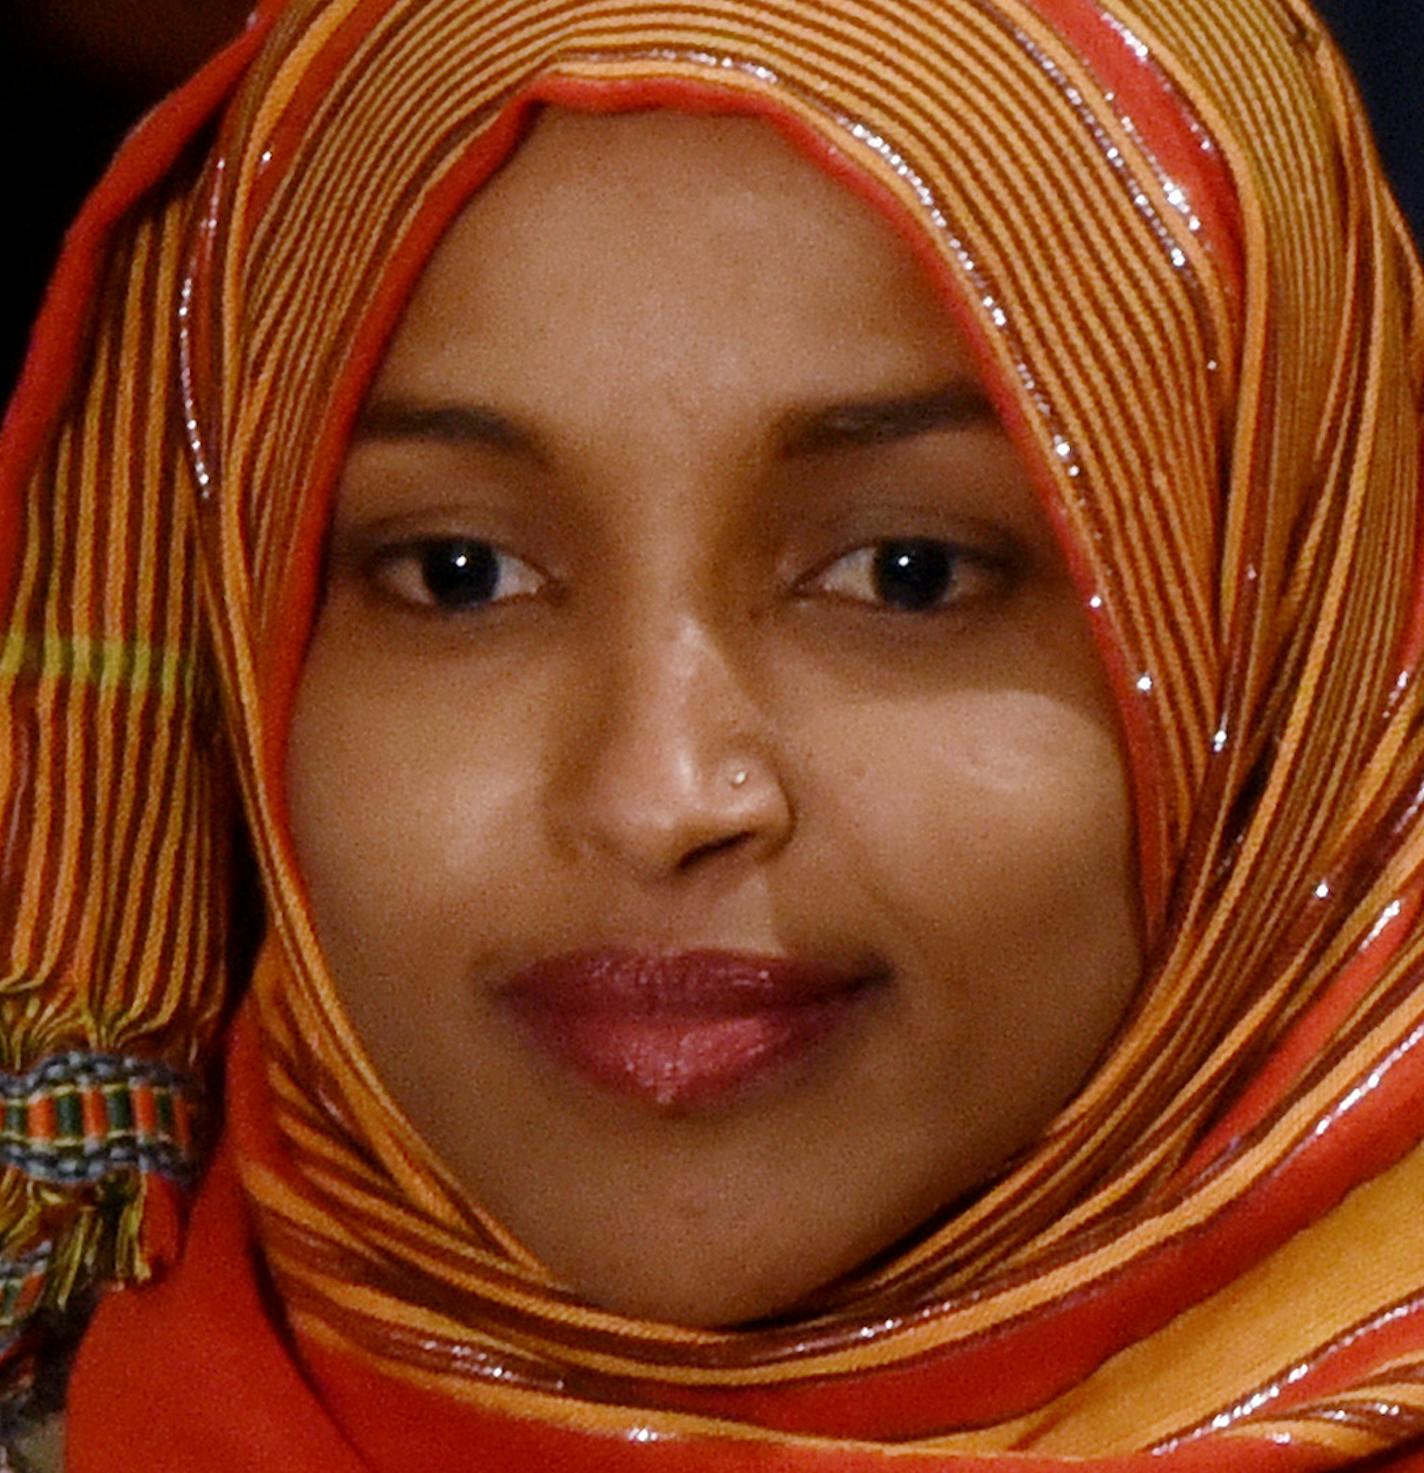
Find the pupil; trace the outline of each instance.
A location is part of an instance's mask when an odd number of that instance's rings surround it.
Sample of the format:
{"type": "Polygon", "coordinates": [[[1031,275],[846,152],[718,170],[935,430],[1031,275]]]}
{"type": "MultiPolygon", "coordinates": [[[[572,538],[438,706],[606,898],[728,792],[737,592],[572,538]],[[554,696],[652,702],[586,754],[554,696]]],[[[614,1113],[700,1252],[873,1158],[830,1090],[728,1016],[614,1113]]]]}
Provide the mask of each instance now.
{"type": "Polygon", "coordinates": [[[938,605],[944,598],[953,580],[955,558],[951,547],[947,543],[926,539],[910,539],[885,542],[877,551],[872,570],[876,596],[891,607],[915,611],[938,605]]]}
{"type": "Polygon", "coordinates": [[[488,602],[495,592],[499,576],[498,555],[489,544],[476,541],[454,540],[428,545],[421,554],[421,574],[426,587],[435,602],[446,607],[461,607],[488,602]]]}

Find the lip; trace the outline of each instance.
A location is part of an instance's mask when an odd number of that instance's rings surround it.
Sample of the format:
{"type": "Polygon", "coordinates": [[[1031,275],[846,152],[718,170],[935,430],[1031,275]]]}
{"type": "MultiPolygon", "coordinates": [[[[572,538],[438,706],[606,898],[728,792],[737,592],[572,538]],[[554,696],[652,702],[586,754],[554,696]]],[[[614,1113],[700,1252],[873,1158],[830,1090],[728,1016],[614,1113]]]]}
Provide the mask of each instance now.
{"type": "Polygon", "coordinates": [[[501,997],[542,1052],[593,1085],[666,1111],[687,1111],[714,1103],[742,1091],[815,1048],[842,1021],[874,974],[778,957],[709,950],[654,955],[626,949],[572,953],[542,960],[509,978],[501,997]]]}

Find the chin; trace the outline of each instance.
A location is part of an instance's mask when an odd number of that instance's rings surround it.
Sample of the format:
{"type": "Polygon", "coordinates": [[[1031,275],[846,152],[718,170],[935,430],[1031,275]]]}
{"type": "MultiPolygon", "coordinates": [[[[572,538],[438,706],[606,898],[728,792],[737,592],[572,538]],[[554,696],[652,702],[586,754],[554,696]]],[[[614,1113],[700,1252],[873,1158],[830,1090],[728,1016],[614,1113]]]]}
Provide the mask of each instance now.
{"type": "Polygon", "coordinates": [[[833,1276],[818,1277],[815,1282],[745,1282],[746,1264],[741,1263],[735,1273],[710,1270],[691,1277],[682,1264],[671,1267],[667,1275],[632,1276],[620,1271],[609,1272],[605,1286],[595,1281],[575,1281],[576,1291],[597,1307],[628,1318],[709,1329],[730,1328],[777,1317],[795,1309],[833,1276]]]}

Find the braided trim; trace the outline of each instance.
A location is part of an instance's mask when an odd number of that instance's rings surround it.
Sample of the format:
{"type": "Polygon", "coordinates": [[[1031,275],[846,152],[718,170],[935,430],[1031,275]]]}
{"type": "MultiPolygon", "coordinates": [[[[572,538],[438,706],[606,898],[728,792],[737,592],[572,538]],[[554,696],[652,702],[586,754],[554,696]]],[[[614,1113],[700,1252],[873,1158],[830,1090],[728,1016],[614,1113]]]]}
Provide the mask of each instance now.
{"type": "Polygon", "coordinates": [[[0,1356],[18,1340],[22,1328],[39,1305],[48,1277],[53,1255],[52,1243],[44,1242],[32,1251],[10,1260],[0,1261],[0,1356]]]}
{"type": "Polygon", "coordinates": [[[75,1051],[51,1057],[20,1076],[0,1074],[0,1165],[12,1167],[38,1180],[62,1184],[93,1182],[123,1168],[164,1175],[185,1186],[191,1181],[194,1169],[192,1084],[185,1076],[157,1061],[75,1051]]]}

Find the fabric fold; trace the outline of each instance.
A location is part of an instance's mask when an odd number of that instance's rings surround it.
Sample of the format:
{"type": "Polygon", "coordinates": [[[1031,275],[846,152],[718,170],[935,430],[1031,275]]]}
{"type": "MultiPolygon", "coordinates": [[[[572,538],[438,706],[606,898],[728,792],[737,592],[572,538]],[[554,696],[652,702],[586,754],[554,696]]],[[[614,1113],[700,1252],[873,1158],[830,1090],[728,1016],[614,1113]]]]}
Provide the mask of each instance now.
{"type": "Polygon", "coordinates": [[[158,1281],[107,1298],[79,1359],[68,1458],[73,1469],[450,1466],[861,1469],[881,1466],[1316,1469],[1379,1458],[1412,1467],[1424,1412],[1424,1248],[1412,1223],[1424,1126],[1424,888],[1420,407],[1424,386],[1421,273],[1342,62],[1301,0],[769,0],[759,5],[598,0],[271,0],[230,50],[137,130],[74,232],[0,445],[1,946],[0,1318],[17,1387],[31,1313],[100,1283],[158,1281]],[[453,1176],[405,1119],[361,1044],[321,953],[287,821],[284,763],[292,703],[320,594],[324,537],[352,426],[410,292],[448,226],[548,108],[611,113],[652,107],[754,116],[875,210],[910,247],[965,340],[1062,548],[1116,703],[1133,796],[1148,965],[1134,1010],[1102,1065],[1033,1147],[898,1253],[833,1286],[815,1312],[728,1331],[654,1324],[598,1310],[556,1279],[453,1176]],[[250,844],[267,910],[255,977],[234,964],[233,893],[250,844]],[[222,1116],[225,1135],[184,1235],[180,1198],[222,1116]],[[228,1049],[226,1107],[202,1088],[228,1049]]]}

